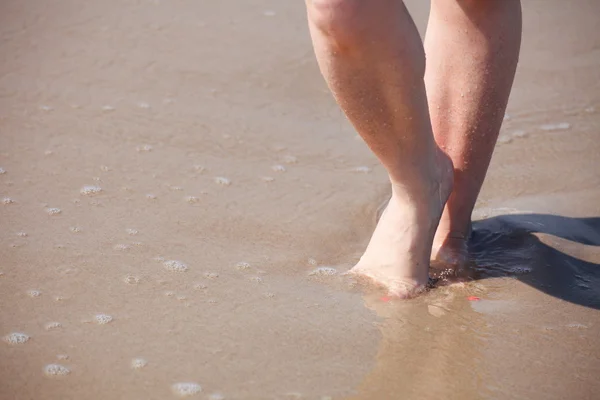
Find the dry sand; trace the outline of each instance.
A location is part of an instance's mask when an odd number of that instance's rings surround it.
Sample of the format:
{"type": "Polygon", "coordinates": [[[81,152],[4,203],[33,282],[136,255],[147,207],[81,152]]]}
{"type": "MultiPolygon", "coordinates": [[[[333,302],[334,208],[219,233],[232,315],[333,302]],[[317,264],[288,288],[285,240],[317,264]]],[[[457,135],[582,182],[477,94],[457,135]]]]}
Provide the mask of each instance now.
{"type": "MultiPolygon", "coordinates": [[[[330,96],[318,72],[308,36],[302,2],[261,1],[61,0],[4,0],[0,5],[0,248],[0,399],[168,399],[187,394],[199,399],[593,399],[600,389],[600,44],[598,1],[529,0],[525,2],[523,51],[507,117],[477,211],[473,247],[478,279],[461,287],[438,288],[413,301],[385,301],[341,275],[358,259],[374,226],[376,210],[388,194],[384,171],[352,130],[330,96]]],[[[425,29],[428,4],[415,0],[408,3],[421,32],[425,29]]]]}

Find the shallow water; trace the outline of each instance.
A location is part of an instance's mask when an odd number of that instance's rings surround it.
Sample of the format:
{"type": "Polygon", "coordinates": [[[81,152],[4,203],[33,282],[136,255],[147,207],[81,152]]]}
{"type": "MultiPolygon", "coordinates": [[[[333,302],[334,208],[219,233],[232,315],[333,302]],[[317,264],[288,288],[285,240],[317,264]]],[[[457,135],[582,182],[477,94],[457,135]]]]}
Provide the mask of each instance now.
{"type": "MultiPolygon", "coordinates": [[[[388,195],[384,172],[353,131],[332,100],[318,72],[306,30],[303,4],[257,1],[211,3],[140,1],[90,2],[3,1],[0,12],[0,102],[0,332],[0,398],[162,399],[183,397],[211,399],[392,399],[403,398],[592,399],[600,387],[600,175],[598,166],[600,119],[597,2],[585,1],[566,10],[559,1],[529,1],[524,4],[525,33],[520,67],[501,136],[477,209],[472,243],[473,281],[436,288],[414,301],[393,301],[344,275],[361,254],[373,229],[379,207],[388,195]]],[[[422,31],[427,12],[424,3],[408,3],[422,31]]]]}

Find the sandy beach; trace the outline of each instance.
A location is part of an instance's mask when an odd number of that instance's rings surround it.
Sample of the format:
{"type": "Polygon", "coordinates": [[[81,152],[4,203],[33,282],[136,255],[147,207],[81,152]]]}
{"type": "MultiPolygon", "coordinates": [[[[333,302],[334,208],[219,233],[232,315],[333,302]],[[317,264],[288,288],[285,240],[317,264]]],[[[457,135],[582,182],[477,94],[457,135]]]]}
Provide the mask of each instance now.
{"type": "MultiPolygon", "coordinates": [[[[390,195],[386,175],[333,100],[319,72],[310,42],[303,2],[264,0],[197,2],[186,0],[107,0],[100,2],[65,0],[4,0],[0,5],[0,338],[0,399],[212,399],[595,399],[600,389],[600,35],[598,31],[600,4],[594,0],[529,0],[523,2],[523,45],[516,79],[489,174],[476,207],[472,248],[475,279],[464,284],[436,288],[411,301],[391,300],[343,275],[357,262],[375,226],[377,211],[390,195]]],[[[425,33],[429,3],[415,0],[406,2],[421,33],[425,33]]]]}

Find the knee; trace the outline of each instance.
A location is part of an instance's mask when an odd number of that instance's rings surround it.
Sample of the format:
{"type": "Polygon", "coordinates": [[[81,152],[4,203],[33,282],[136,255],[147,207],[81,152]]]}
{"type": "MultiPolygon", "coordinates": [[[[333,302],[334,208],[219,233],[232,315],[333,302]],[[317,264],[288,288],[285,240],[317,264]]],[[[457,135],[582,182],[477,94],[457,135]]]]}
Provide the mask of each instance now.
{"type": "Polygon", "coordinates": [[[337,47],[351,47],[359,41],[365,24],[365,8],[370,0],[308,0],[307,3],[309,19],[312,24],[320,33],[326,37],[329,42],[337,47]]]}

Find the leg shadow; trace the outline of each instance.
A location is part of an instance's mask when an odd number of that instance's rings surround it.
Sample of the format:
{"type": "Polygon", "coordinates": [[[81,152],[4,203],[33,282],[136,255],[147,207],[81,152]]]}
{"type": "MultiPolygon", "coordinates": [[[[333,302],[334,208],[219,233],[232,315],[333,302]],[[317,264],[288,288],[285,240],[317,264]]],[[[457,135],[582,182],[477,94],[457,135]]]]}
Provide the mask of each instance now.
{"type": "Polygon", "coordinates": [[[511,276],[552,296],[577,304],[600,310],[600,218],[573,218],[544,214],[512,214],[498,216],[474,222],[469,248],[474,265],[474,279],[483,279],[494,277],[511,276]]]}

